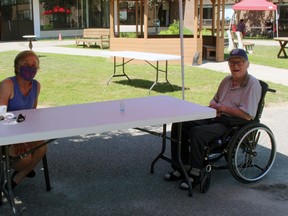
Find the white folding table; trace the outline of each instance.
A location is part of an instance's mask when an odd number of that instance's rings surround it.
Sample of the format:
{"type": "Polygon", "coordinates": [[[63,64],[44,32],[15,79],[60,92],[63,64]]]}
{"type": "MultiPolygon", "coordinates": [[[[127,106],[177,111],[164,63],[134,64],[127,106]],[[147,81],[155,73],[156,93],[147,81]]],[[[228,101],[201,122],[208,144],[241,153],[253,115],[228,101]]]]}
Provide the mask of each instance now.
{"type": "MultiPolygon", "coordinates": [[[[149,97],[136,98],[74,105],[44,108],[29,110],[25,110],[13,112],[14,115],[22,114],[26,116],[25,122],[17,123],[15,119],[6,119],[0,122],[0,143],[1,155],[4,151],[7,160],[8,156],[8,145],[32,141],[52,139],[81,135],[133,128],[139,129],[142,127],[163,124],[163,132],[161,135],[163,138],[163,146],[166,142],[166,124],[176,122],[181,122],[201,119],[212,118],[216,116],[215,110],[204,106],[199,105],[176,98],[168,96],[147,96],[149,97]],[[123,105],[125,108],[123,112],[123,105]]],[[[0,172],[6,175],[11,175],[10,166],[8,160],[4,161],[0,158],[5,165],[5,169],[0,172]]],[[[12,191],[9,191],[8,196],[14,214],[17,214],[12,191]]],[[[161,152],[151,164],[151,173],[155,163],[159,158],[165,159],[164,152],[161,152]]],[[[178,145],[179,149],[179,163],[187,178],[188,176],[184,169],[180,156],[182,146],[178,145]]],[[[189,195],[192,195],[192,188],[190,184],[189,195]]],[[[1,189],[4,190],[3,187],[4,182],[2,182],[1,189]]]]}
{"type": "Polygon", "coordinates": [[[146,62],[155,69],[156,69],[156,77],[155,81],[149,90],[149,93],[158,82],[159,80],[159,72],[164,72],[165,74],[165,78],[166,82],[171,86],[172,90],[173,88],[169,81],[168,80],[168,61],[171,60],[180,60],[182,56],[165,54],[153,53],[146,52],[126,51],[113,51],[115,52],[110,52],[110,55],[114,57],[114,72],[107,82],[107,86],[108,85],[112,78],[115,77],[125,76],[129,81],[131,81],[127,74],[125,72],[125,65],[135,59],[139,60],[143,60],[146,62]],[[165,61],[165,69],[163,70],[159,68],[159,62],[161,61],[165,61]],[[122,67],[122,73],[117,74],[117,70],[115,69],[118,67],[122,67]],[[122,58],[122,62],[119,64],[117,64],[117,57],[118,57],[122,58]],[[156,62],[156,65],[154,65],[150,62],[156,62]],[[125,58],[129,60],[125,61],[125,58]]]}

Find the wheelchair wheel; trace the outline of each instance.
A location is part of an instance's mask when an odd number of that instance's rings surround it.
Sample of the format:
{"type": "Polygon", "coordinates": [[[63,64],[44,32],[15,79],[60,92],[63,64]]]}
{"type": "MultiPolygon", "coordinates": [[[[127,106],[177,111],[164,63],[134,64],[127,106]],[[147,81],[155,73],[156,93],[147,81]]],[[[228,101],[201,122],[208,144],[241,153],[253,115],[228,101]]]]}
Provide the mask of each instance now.
{"type": "Polygon", "coordinates": [[[245,183],[254,182],[264,177],[268,173],[272,166],[274,162],[276,154],[276,144],[274,136],[270,129],[267,126],[260,123],[255,123],[247,125],[242,128],[234,135],[229,144],[228,155],[228,164],[230,171],[234,178],[241,182],[245,183]]]}
{"type": "Polygon", "coordinates": [[[201,193],[205,193],[209,190],[210,186],[210,182],[211,176],[210,174],[206,174],[203,178],[200,184],[200,191],[201,193]]]}

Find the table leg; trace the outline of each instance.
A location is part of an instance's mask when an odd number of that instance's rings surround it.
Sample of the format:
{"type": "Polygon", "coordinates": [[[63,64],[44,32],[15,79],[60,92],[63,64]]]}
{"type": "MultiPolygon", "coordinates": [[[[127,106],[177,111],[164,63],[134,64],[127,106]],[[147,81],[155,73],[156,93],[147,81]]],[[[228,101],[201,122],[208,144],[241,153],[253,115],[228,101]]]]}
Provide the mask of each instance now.
{"type": "Polygon", "coordinates": [[[1,191],[7,199],[12,209],[13,215],[18,215],[18,213],[15,204],[14,197],[11,184],[11,170],[10,165],[9,150],[7,145],[1,148],[0,157],[1,155],[1,191]],[[6,177],[7,183],[6,181],[7,189],[5,186],[4,181],[6,177]],[[3,158],[4,155],[4,160],[3,158]]]}
{"type": "Polygon", "coordinates": [[[191,197],[193,195],[192,188],[192,184],[186,171],[182,161],[181,154],[181,150],[182,140],[181,142],[182,136],[182,122],[178,124],[178,141],[177,139],[178,146],[178,150],[177,154],[178,160],[178,164],[179,164],[181,169],[184,174],[186,180],[189,186],[189,190],[188,195],[191,197]]]}
{"type": "Polygon", "coordinates": [[[4,182],[5,184],[4,177],[4,163],[3,148],[5,147],[0,146],[0,206],[3,205],[2,194],[4,194],[3,189],[4,191],[4,182]]]}
{"type": "Polygon", "coordinates": [[[32,40],[32,39],[29,39],[29,47],[31,51],[33,47],[32,40]]]}
{"type": "MultiPolygon", "coordinates": [[[[166,148],[166,140],[167,136],[166,138],[167,125],[165,124],[163,125],[162,134],[162,148],[159,154],[152,162],[150,168],[150,173],[154,174],[152,173],[154,173],[154,168],[155,164],[158,160],[162,158],[163,159],[165,160],[165,156],[164,155],[166,148]]],[[[158,135],[160,134],[156,134],[154,135],[158,135]]]]}
{"type": "Polygon", "coordinates": [[[150,92],[153,88],[158,82],[159,74],[159,63],[157,60],[156,65],[156,67],[154,66],[150,63],[149,64],[156,69],[156,79],[152,86],[151,86],[149,90],[149,95],[150,93],[150,92]]]}
{"type": "Polygon", "coordinates": [[[156,70],[156,79],[152,86],[151,86],[149,90],[149,95],[150,93],[150,92],[153,88],[158,82],[159,78],[159,72],[164,72],[165,74],[165,79],[168,84],[169,84],[172,89],[173,90],[174,90],[173,86],[171,84],[168,80],[168,61],[166,60],[165,70],[163,70],[159,69],[159,61],[156,62],[156,66],[155,66],[151,63],[149,61],[145,60],[146,62],[156,70]]]}
{"type": "Polygon", "coordinates": [[[286,41],[279,41],[280,47],[280,49],[277,56],[279,58],[282,52],[283,52],[284,56],[284,58],[287,58],[287,54],[285,50],[285,48],[288,42],[286,41]]]}
{"type": "Polygon", "coordinates": [[[114,57],[114,70],[113,74],[108,80],[106,83],[108,86],[109,84],[109,83],[113,77],[115,77],[126,76],[126,77],[129,81],[129,82],[131,81],[127,74],[125,72],[125,64],[126,64],[133,60],[134,59],[131,59],[125,62],[125,60],[126,59],[122,58],[122,63],[118,65],[117,64],[116,60],[117,62],[117,60],[115,56],[114,57]],[[117,66],[118,67],[121,66],[122,68],[122,74],[116,74],[117,71],[116,70],[117,66]]]}
{"type": "Polygon", "coordinates": [[[168,80],[168,62],[166,59],[165,72],[165,78],[167,83],[169,84],[173,91],[174,91],[174,89],[170,82],[168,80]]]}
{"type": "MultiPolygon", "coordinates": [[[[166,125],[163,125],[162,143],[162,147],[161,151],[157,157],[155,158],[151,164],[150,169],[150,173],[154,173],[154,167],[156,162],[160,159],[162,159],[171,163],[176,166],[177,166],[181,169],[184,174],[185,178],[187,181],[189,186],[189,190],[188,195],[191,197],[193,194],[192,188],[192,184],[189,180],[189,177],[186,171],[181,158],[181,147],[182,129],[182,123],[179,123],[178,126],[178,133],[179,135],[177,141],[177,146],[178,150],[177,155],[177,161],[175,161],[172,159],[164,155],[166,148],[166,139],[172,139],[168,137],[166,137],[166,125]]],[[[150,133],[152,132],[150,132],[145,130],[141,130],[150,133]]],[[[158,134],[153,134],[156,135],[158,134]]]]}

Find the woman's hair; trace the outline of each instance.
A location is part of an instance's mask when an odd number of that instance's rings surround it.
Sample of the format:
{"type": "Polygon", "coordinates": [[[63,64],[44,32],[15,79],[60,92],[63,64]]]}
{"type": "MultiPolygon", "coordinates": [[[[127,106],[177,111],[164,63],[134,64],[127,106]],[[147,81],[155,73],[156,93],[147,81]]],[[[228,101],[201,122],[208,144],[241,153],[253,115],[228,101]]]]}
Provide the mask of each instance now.
{"type": "Polygon", "coordinates": [[[39,59],[37,55],[32,51],[28,50],[24,51],[23,51],[18,54],[15,58],[14,63],[14,71],[16,75],[19,71],[19,67],[25,59],[29,56],[34,56],[36,58],[37,62],[37,70],[39,67],[39,59]]]}

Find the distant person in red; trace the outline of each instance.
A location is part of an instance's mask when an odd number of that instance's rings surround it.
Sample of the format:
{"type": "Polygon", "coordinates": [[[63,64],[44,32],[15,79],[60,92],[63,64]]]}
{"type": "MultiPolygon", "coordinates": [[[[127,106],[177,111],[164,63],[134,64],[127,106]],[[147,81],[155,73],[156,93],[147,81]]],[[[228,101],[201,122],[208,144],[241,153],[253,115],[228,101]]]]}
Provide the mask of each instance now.
{"type": "Polygon", "coordinates": [[[234,20],[231,26],[232,32],[236,32],[237,31],[237,27],[235,23],[235,22],[234,20]]]}
{"type": "Polygon", "coordinates": [[[240,19],[240,21],[237,26],[237,31],[241,32],[243,37],[246,35],[246,27],[244,21],[244,19],[240,19]]]}
{"type": "Polygon", "coordinates": [[[273,38],[274,29],[273,26],[273,22],[270,20],[269,19],[266,23],[267,31],[267,37],[269,38],[273,38]]]}

